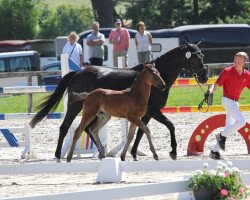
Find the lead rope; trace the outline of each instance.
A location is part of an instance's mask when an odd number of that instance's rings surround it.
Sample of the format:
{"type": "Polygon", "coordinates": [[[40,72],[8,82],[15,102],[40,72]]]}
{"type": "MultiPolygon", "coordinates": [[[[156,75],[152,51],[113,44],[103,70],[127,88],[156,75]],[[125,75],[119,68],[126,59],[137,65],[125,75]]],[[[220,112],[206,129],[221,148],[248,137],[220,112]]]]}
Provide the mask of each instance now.
{"type": "MultiPolygon", "coordinates": [[[[205,95],[206,93],[201,86],[199,82],[197,76],[198,78],[197,72],[193,71],[194,73],[192,75],[195,79],[197,83],[201,89],[204,94],[204,99],[200,102],[198,106],[198,108],[199,112],[202,107],[204,103],[207,103],[207,110],[204,112],[207,112],[209,108],[208,99],[205,95]]],[[[189,59],[191,56],[191,52],[187,51],[189,52],[186,52],[186,55],[185,55],[187,59],[187,66],[189,66],[189,59]]]]}
{"type": "MultiPolygon", "coordinates": [[[[204,97],[204,99],[200,102],[198,106],[198,110],[200,111],[200,109],[204,108],[202,107],[204,103],[207,103],[207,108],[205,112],[205,113],[208,112],[209,107],[208,98],[204,97]]],[[[193,73],[193,77],[194,77],[197,83],[201,89],[204,94],[205,97],[205,93],[206,93],[201,86],[197,78],[197,74],[195,73],[193,73]]]]}

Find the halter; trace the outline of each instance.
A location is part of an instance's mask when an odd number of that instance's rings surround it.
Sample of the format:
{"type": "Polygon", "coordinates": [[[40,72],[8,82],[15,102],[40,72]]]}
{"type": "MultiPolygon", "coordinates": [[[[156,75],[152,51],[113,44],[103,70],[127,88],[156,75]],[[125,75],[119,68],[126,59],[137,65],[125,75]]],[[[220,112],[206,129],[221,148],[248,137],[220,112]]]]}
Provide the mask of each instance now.
{"type": "MultiPolygon", "coordinates": [[[[205,92],[201,86],[200,82],[198,80],[198,73],[204,70],[206,70],[206,69],[204,66],[203,68],[198,70],[197,72],[193,66],[193,69],[191,70],[189,68],[189,59],[191,58],[192,54],[195,54],[202,60],[204,56],[200,51],[195,52],[191,52],[189,51],[187,52],[186,52],[185,56],[187,59],[187,68],[189,72],[190,70],[192,73],[192,75],[195,79],[200,88],[204,94],[204,96],[206,92],[205,92]]],[[[209,108],[208,100],[209,99],[205,98],[199,103],[198,108],[199,111],[202,107],[204,103],[207,103],[208,107],[207,105],[207,110],[204,112],[207,112],[209,108]]]]}

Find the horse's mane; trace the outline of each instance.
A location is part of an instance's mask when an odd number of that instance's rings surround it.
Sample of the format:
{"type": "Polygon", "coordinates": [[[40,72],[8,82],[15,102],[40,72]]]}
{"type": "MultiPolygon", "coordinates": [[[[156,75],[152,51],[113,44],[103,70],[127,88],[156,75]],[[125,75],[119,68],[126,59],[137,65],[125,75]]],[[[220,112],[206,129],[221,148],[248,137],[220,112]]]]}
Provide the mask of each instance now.
{"type": "Polygon", "coordinates": [[[155,62],[155,63],[159,61],[160,60],[165,59],[173,55],[174,54],[176,54],[176,50],[178,52],[179,51],[180,53],[182,49],[186,47],[186,45],[182,45],[182,46],[177,47],[173,49],[172,49],[169,51],[156,58],[156,59],[151,61],[151,62],[155,62]]]}

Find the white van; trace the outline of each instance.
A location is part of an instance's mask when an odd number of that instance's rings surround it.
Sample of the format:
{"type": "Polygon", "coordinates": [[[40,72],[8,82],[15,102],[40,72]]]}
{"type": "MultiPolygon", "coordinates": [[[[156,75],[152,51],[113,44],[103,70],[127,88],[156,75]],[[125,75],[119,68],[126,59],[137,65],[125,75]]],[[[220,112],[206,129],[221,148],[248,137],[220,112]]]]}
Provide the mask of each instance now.
{"type": "MultiPolygon", "coordinates": [[[[185,40],[191,43],[197,43],[203,39],[205,40],[199,46],[205,56],[204,59],[204,63],[228,63],[233,61],[233,58],[236,52],[240,51],[244,51],[250,54],[250,26],[246,24],[218,24],[212,25],[191,25],[181,26],[171,29],[149,30],[153,37],[153,41],[152,48],[153,57],[155,58],[167,52],[172,49],[184,44],[185,40]]],[[[105,35],[105,40],[104,49],[105,47],[104,65],[109,66],[113,66],[112,55],[112,51],[113,47],[112,44],[109,44],[108,39],[109,34],[112,28],[101,28],[99,31],[105,35]]],[[[128,29],[131,37],[130,41],[130,45],[128,53],[129,55],[129,66],[132,67],[138,64],[136,48],[134,38],[137,32],[136,30],[128,29]]],[[[79,33],[80,38],[79,43],[83,46],[84,60],[86,63],[88,60],[88,47],[86,43],[86,39],[88,34],[89,34],[93,31],[91,30],[79,33]]]]}
{"type": "MultiPolygon", "coordinates": [[[[40,71],[40,60],[38,52],[34,51],[17,51],[15,52],[10,52],[0,53],[0,74],[6,72],[21,72],[36,71],[40,71]]],[[[19,86],[26,86],[27,84],[27,76],[23,77],[0,77],[0,87],[19,86]]],[[[41,82],[40,78],[37,78],[37,76],[33,76],[32,79],[32,85],[37,85],[41,82]]]]}

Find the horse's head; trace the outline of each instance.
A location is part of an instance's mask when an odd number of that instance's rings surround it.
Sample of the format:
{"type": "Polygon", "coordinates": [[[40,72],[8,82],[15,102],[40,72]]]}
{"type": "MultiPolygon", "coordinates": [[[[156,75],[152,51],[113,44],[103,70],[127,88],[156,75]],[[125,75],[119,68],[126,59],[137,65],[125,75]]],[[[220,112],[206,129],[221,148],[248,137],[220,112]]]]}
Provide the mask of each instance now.
{"type": "Polygon", "coordinates": [[[201,41],[197,44],[191,44],[186,41],[184,42],[186,43],[184,47],[185,49],[185,55],[186,63],[187,63],[185,68],[190,72],[191,72],[193,76],[197,77],[198,81],[201,83],[206,83],[208,79],[208,70],[205,66],[203,62],[203,58],[204,56],[201,52],[201,51],[198,47],[198,45],[203,41],[201,41]]]}
{"type": "Polygon", "coordinates": [[[166,89],[166,85],[164,81],[161,77],[159,71],[155,68],[155,64],[147,63],[148,64],[144,64],[144,69],[146,70],[149,75],[151,84],[156,87],[163,91],[164,90],[166,89]]]}

